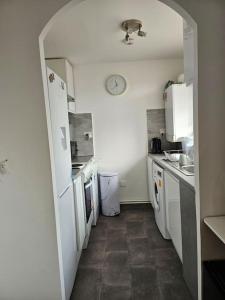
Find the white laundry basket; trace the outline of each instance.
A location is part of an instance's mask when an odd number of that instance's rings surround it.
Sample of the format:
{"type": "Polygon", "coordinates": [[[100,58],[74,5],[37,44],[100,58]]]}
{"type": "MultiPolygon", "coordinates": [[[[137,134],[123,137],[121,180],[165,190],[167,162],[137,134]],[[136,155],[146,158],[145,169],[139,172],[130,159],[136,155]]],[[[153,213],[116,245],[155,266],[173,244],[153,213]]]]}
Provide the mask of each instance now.
{"type": "Polygon", "coordinates": [[[108,172],[103,172],[99,173],[100,192],[101,202],[102,214],[106,216],[115,216],[119,214],[120,214],[120,210],[119,191],[118,193],[119,188],[119,184],[118,173],[108,172]]]}

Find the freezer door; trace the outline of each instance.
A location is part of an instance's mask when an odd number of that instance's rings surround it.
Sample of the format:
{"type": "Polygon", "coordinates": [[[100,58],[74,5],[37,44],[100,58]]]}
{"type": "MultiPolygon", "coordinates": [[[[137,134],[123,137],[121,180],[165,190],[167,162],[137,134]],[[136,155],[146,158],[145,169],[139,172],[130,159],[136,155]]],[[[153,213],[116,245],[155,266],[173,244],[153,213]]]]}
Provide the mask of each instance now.
{"type": "Polygon", "coordinates": [[[69,300],[71,294],[75,279],[76,269],[76,261],[78,253],[77,250],[76,234],[75,221],[74,199],[73,196],[73,188],[70,184],[58,199],[58,206],[60,229],[60,234],[62,254],[63,269],[65,289],[66,299],[69,300]]]}
{"type": "Polygon", "coordinates": [[[49,98],[50,112],[51,122],[52,138],[54,158],[57,189],[58,196],[60,196],[71,181],[71,158],[70,147],[69,124],[67,106],[67,96],[66,85],[51,69],[47,68],[49,98]]]}

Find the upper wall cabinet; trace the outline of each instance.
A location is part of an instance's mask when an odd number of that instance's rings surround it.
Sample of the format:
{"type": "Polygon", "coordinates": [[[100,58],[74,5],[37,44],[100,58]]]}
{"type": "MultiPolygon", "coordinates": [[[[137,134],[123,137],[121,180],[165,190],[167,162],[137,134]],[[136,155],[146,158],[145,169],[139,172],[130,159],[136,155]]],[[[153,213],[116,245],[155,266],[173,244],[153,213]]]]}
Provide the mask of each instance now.
{"type": "Polygon", "coordinates": [[[188,86],[189,85],[192,83],[193,83],[194,75],[194,58],[195,54],[194,47],[194,32],[192,27],[184,21],[183,24],[183,37],[184,57],[184,72],[185,82],[188,86]]]}
{"type": "Polygon", "coordinates": [[[193,85],[187,86],[184,84],[173,84],[167,88],[166,93],[165,106],[166,128],[166,137],[168,141],[173,142],[179,142],[183,141],[187,137],[193,136],[193,85]]]}
{"type": "Polygon", "coordinates": [[[74,86],[73,67],[66,59],[61,58],[59,59],[46,59],[46,62],[47,66],[57,73],[58,77],[59,75],[67,85],[67,89],[68,99],[69,101],[72,100],[74,101],[75,97],[74,86]]]}

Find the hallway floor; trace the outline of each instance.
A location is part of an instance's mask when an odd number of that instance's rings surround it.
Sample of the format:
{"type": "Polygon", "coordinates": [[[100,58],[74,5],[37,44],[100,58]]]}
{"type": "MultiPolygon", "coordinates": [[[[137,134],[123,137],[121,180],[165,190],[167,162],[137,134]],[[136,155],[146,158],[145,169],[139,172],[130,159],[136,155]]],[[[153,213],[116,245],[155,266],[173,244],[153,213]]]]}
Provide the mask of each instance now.
{"type": "Polygon", "coordinates": [[[173,247],[171,241],[167,241],[162,238],[155,223],[153,210],[150,205],[123,205],[121,208],[121,214],[117,217],[105,217],[101,216],[96,227],[92,229],[88,249],[83,251],[72,295],[71,300],[142,300],[192,300],[182,276],[182,269],[180,261],[173,247]]]}

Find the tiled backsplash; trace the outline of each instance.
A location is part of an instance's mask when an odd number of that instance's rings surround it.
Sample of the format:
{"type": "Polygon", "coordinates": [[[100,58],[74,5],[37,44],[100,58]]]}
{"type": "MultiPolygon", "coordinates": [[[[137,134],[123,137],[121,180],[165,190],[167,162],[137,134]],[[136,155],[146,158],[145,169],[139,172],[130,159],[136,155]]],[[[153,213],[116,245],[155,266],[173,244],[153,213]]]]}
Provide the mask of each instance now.
{"type": "Polygon", "coordinates": [[[70,130],[70,135],[71,141],[76,141],[78,150],[77,156],[85,156],[94,155],[93,143],[93,139],[92,114],[90,113],[81,113],[79,114],[70,114],[69,116],[70,130]],[[87,133],[91,133],[91,137],[89,138],[84,134],[87,133]]]}
{"type": "Polygon", "coordinates": [[[159,130],[164,129],[164,131],[166,127],[165,116],[165,109],[149,109],[151,110],[147,110],[147,119],[148,139],[148,149],[150,152],[150,147],[151,139],[155,137],[157,137],[161,139],[162,150],[174,150],[182,148],[180,143],[173,143],[169,142],[166,140],[166,136],[165,134],[161,135],[159,130]]]}

